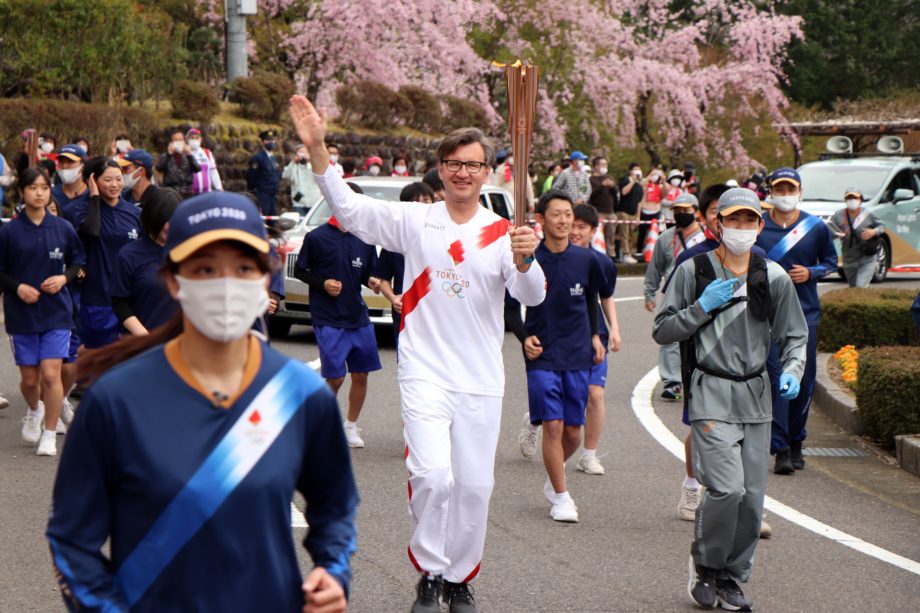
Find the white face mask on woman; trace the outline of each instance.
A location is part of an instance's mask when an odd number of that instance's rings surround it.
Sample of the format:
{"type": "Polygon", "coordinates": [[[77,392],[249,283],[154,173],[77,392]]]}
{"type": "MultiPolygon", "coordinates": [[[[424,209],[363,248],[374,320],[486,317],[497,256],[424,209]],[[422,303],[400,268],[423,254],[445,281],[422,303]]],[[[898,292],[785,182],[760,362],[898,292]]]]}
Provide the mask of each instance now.
{"type": "Polygon", "coordinates": [[[861,204],[861,200],[853,198],[855,199],[848,199],[845,201],[847,209],[851,211],[857,210],[861,204]]]}
{"type": "Polygon", "coordinates": [[[772,196],[771,199],[776,208],[783,212],[791,212],[797,207],[800,201],[799,195],[786,195],[784,196],[772,196]]]}
{"type": "Polygon", "coordinates": [[[758,229],[749,230],[728,228],[723,227],[721,241],[729,251],[735,255],[741,255],[751,250],[755,242],[758,235],[758,229]]]}
{"type": "Polygon", "coordinates": [[[240,279],[232,277],[223,277],[214,279],[194,280],[176,275],[179,288],[177,298],[184,314],[195,328],[209,339],[219,342],[227,342],[239,339],[246,335],[256,319],[265,313],[270,303],[266,289],[268,274],[256,279],[240,279]]]}

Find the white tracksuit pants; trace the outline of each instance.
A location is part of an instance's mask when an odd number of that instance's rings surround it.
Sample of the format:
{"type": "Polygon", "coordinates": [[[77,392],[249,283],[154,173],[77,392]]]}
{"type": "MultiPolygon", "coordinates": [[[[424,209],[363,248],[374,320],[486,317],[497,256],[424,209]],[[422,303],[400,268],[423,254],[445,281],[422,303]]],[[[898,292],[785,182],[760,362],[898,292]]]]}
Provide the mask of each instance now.
{"type": "Polygon", "coordinates": [[[502,398],[453,392],[425,380],[400,381],[402,413],[406,446],[406,464],[409,474],[409,512],[416,526],[407,553],[418,571],[431,576],[442,575],[444,579],[453,582],[469,582],[478,574],[485,541],[489,503],[494,483],[494,463],[500,427],[502,398]]]}

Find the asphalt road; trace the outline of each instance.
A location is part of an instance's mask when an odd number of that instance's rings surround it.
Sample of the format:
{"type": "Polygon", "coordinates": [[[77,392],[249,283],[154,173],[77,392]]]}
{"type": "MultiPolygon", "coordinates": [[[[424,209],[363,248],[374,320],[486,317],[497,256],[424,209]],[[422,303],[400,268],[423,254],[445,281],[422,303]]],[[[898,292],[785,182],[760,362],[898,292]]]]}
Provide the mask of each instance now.
{"type": "MultiPolygon", "coordinates": [[[[580,524],[565,525],[552,522],[541,490],[545,474],[539,460],[524,460],[517,449],[517,434],[527,405],[521,351],[510,334],[504,348],[507,383],[487,543],[476,597],[483,612],[570,611],[691,611],[684,591],[692,524],[678,519],[676,512],[683,465],[647,431],[634,414],[632,396],[637,385],[656,364],[657,347],[650,338],[651,317],[641,305],[641,280],[623,278],[618,287],[618,310],[625,343],[621,353],[611,357],[607,393],[608,422],[601,447],[606,476],[588,476],[569,468],[569,488],[579,508],[580,524]]],[[[920,611],[920,482],[816,414],[810,422],[811,446],[858,448],[867,454],[859,458],[809,458],[806,470],[791,477],[770,476],[767,495],[798,513],[799,524],[771,511],[774,536],[759,545],[752,579],[745,589],[759,611],[920,611]],[[884,561],[838,542],[860,540],[881,549],[863,547],[895,562],[884,561]],[[830,526],[816,533],[801,526],[804,516],[830,526]]],[[[381,333],[383,371],[371,375],[369,400],[359,423],[368,447],[352,454],[362,499],[359,517],[359,547],[354,559],[351,611],[407,611],[413,598],[416,576],[405,552],[410,533],[394,351],[387,332],[381,333]]],[[[43,534],[57,459],[40,458],[19,437],[19,421],[26,408],[18,393],[18,375],[9,352],[0,352],[0,390],[12,401],[9,409],[0,412],[0,612],[62,611],[43,534]]],[[[291,337],[275,347],[307,362],[319,356],[309,327],[295,327],[291,337]]],[[[664,423],[663,436],[684,437],[679,405],[656,399],[653,413],[664,423]]],[[[920,288],[920,275],[890,279],[891,287],[920,288]]],[[[303,539],[304,528],[292,528],[294,539],[303,539]]],[[[820,285],[823,292],[843,285],[833,282],[820,285]]]]}

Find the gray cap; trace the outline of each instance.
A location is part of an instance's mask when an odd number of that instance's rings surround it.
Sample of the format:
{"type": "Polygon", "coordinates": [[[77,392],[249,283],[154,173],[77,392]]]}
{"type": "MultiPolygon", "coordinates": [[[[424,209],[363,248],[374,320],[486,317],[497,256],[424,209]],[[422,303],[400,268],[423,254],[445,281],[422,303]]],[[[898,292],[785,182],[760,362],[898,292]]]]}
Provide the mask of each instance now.
{"type": "Polygon", "coordinates": [[[671,205],[671,208],[682,207],[692,207],[698,210],[699,206],[698,199],[692,194],[684,192],[675,199],[671,205]]]}
{"type": "Polygon", "coordinates": [[[719,199],[717,209],[719,215],[725,216],[742,209],[750,210],[761,216],[762,213],[761,202],[756,193],[749,189],[740,187],[727,190],[719,199]]]}
{"type": "Polygon", "coordinates": [[[861,199],[863,196],[863,192],[858,188],[854,187],[850,187],[846,189],[844,196],[845,198],[850,195],[859,196],[861,199]]]}

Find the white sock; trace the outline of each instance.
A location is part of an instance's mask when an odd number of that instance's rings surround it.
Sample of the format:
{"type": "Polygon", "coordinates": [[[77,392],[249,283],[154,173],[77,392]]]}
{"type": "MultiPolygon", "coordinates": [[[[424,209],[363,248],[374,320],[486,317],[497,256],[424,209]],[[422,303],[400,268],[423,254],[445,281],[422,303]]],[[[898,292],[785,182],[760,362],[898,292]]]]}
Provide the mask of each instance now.
{"type": "Polygon", "coordinates": [[[554,494],[554,504],[559,504],[564,502],[571,497],[570,496],[567,490],[563,492],[554,494]]]}
{"type": "Polygon", "coordinates": [[[344,423],[344,427],[349,429],[353,429],[356,428],[356,422],[349,421],[346,419],[344,423]]]}
{"type": "Polygon", "coordinates": [[[590,450],[586,448],[584,448],[582,452],[582,456],[585,457],[596,457],[596,449],[590,450]]]}
{"type": "Polygon", "coordinates": [[[29,414],[36,415],[37,415],[41,412],[37,409],[33,409],[29,408],[30,409],[27,409],[29,414]]]}
{"type": "Polygon", "coordinates": [[[700,485],[698,481],[693,477],[686,477],[683,482],[683,486],[684,488],[696,491],[700,489],[700,485]]]}

